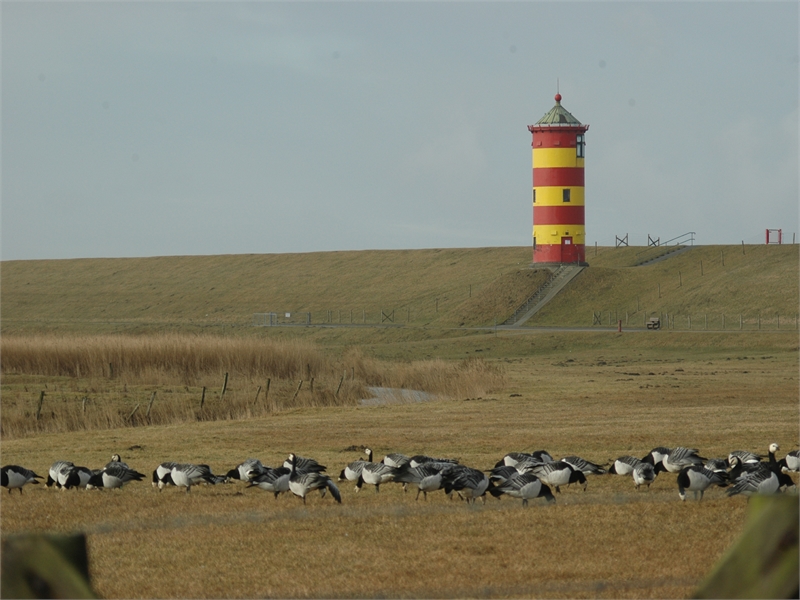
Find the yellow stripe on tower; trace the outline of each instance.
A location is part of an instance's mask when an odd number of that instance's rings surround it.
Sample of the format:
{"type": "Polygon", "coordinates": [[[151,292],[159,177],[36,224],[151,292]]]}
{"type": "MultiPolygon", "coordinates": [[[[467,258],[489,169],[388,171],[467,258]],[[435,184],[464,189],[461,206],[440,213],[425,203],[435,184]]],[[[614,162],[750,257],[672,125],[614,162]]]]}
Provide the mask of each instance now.
{"type": "Polygon", "coordinates": [[[571,224],[560,224],[556,225],[533,225],[533,237],[536,238],[537,245],[546,244],[561,244],[561,236],[572,237],[573,244],[580,245],[585,245],[585,228],[583,225],[571,224]]]}
{"type": "Polygon", "coordinates": [[[577,157],[576,148],[534,148],[532,152],[532,158],[533,168],[584,167],[585,158],[577,157]]]}
{"type": "Polygon", "coordinates": [[[558,187],[551,187],[535,187],[536,199],[534,206],[584,206],[585,200],[585,188],[581,186],[579,187],[571,186],[566,188],[558,187]],[[563,202],[563,189],[570,189],[570,202],[563,202]]]}

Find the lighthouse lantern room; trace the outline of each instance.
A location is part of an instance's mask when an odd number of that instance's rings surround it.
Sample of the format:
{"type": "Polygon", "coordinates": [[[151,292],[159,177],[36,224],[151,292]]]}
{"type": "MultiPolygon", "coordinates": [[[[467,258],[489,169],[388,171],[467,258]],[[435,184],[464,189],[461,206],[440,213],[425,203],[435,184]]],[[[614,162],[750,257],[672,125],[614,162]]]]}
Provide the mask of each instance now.
{"type": "Polygon", "coordinates": [[[532,134],[533,206],[533,263],[544,264],[576,263],[585,265],[584,169],[585,147],[585,133],[590,126],[582,124],[561,105],[561,94],[556,94],[554,107],[535,124],[527,127],[532,134]]]}

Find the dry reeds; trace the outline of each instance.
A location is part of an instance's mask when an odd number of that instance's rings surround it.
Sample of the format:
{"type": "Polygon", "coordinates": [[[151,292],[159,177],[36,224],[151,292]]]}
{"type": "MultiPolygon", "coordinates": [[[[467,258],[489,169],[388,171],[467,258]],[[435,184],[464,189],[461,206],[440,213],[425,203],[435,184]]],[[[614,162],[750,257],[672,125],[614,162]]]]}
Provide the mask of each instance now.
{"type": "Polygon", "coordinates": [[[364,357],[358,352],[349,352],[343,360],[325,355],[309,341],[277,341],[170,334],[155,336],[3,336],[0,348],[0,369],[3,379],[3,407],[0,434],[10,438],[38,433],[173,424],[202,420],[230,420],[262,416],[290,408],[353,405],[370,395],[366,387],[375,386],[419,390],[438,396],[463,397],[479,395],[503,383],[500,370],[476,359],[455,363],[439,360],[395,364],[364,357]]]}

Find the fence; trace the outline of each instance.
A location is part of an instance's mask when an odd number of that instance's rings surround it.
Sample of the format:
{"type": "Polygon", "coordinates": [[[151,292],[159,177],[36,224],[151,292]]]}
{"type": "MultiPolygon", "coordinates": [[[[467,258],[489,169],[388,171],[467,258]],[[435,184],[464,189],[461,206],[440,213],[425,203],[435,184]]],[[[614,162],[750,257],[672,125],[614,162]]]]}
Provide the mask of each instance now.
{"type": "MultiPolygon", "coordinates": [[[[402,309],[368,309],[330,310],[310,312],[306,311],[300,312],[288,311],[253,313],[253,326],[259,326],[264,327],[294,325],[304,326],[313,325],[368,325],[401,326],[410,322],[412,314],[410,306],[402,309]]],[[[436,301],[433,315],[438,312],[438,301],[436,301]]],[[[414,318],[419,318],[421,314],[417,310],[414,318]]]]}
{"type": "Polygon", "coordinates": [[[620,320],[625,327],[645,328],[648,320],[654,316],[660,319],[662,329],[685,330],[733,331],[738,330],[798,330],[798,315],[761,314],[743,314],[707,313],[685,314],[640,311],[633,313],[625,311],[606,310],[592,312],[592,326],[618,326],[620,320]]]}

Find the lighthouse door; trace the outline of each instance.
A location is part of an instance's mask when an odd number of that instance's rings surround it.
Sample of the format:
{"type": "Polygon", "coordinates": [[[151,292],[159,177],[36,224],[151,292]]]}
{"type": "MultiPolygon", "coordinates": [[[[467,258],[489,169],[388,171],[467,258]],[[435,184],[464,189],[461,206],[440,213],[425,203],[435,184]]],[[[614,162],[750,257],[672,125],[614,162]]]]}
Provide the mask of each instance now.
{"type": "Polygon", "coordinates": [[[578,248],[573,243],[573,238],[570,236],[561,238],[561,263],[570,263],[578,261],[578,248]]]}

